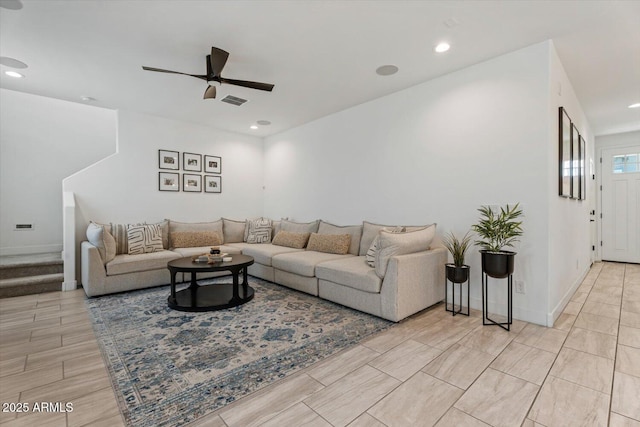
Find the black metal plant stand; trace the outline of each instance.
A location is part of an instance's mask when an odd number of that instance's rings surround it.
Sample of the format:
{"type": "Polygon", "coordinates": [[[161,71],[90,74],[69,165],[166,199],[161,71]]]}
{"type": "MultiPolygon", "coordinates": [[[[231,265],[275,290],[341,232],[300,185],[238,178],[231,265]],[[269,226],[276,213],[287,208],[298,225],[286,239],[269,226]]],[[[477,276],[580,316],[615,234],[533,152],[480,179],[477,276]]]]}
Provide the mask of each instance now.
{"type": "Polygon", "coordinates": [[[489,295],[488,290],[488,275],[483,270],[482,275],[482,294],[483,316],[483,325],[496,325],[510,332],[510,327],[512,323],[512,302],[513,286],[512,273],[507,276],[508,297],[507,308],[507,322],[497,322],[489,317],[488,306],[489,295]]]}
{"type": "Polygon", "coordinates": [[[451,281],[445,276],[445,310],[452,313],[452,317],[457,314],[461,314],[469,317],[469,297],[470,271],[465,282],[455,282],[451,281]],[[462,311],[462,305],[463,285],[466,285],[467,291],[467,302],[466,313],[462,311]],[[459,298],[459,308],[456,312],[455,307],[456,283],[458,283],[460,287],[459,298]],[[450,282],[452,285],[452,296],[451,309],[448,308],[448,285],[450,282]]]}

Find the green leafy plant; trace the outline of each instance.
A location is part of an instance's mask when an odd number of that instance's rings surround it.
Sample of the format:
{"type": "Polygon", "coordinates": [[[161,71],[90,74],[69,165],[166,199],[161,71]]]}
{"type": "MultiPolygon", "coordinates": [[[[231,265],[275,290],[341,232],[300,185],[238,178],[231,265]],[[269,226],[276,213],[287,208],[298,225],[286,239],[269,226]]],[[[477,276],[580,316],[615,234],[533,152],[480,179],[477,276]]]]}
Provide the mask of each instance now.
{"type": "Polygon", "coordinates": [[[518,203],[511,207],[507,203],[506,208],[501,207],[500,212],[494,211],[490,206],[482,206],[477,210],[481,213],[481,217],[477,224],[473,225],[472,228],[481,238],[474,243],[479,246],[485,250],[493,252],[500,252],[506,247],[513,247],[514,243],[518,242],[523,233],[522,227],[522,221],[516,220],[524,214],[520,208],[518,203]]]}
{"type": "Polygon", "coordinates": [[[454,264],[457,268],[465,265],[465,254],[471,243],[471,235],[469,230],[462,238],[463,239],[458,239],[451,231],[445,236],[443,237],[442,242],[446,249],[450,252],[453,257],[454,264]]]}

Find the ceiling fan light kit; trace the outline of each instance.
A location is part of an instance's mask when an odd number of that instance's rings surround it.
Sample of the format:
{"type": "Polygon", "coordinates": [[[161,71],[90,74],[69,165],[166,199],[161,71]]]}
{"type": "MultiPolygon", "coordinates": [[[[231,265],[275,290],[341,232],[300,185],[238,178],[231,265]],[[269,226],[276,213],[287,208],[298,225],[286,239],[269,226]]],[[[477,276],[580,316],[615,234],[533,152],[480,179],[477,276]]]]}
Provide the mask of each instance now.
{"type": "MultiPolygon", "coordinates": [[[[271,84],[244,80],[227,79],[222,77],[221,73],[229,57],[229,53],[216,47],[211,47],[211,54],[206,56],[206,75],[197,75],[145,66],[142,66],[143,70],[150,71],[185,75],[197,78],[205,81],[208,83],[216,82],[220,84],[228,84],[260,90],[267,91],[272,91],[275,85],[271,84]]],[[[209,84],[204,93],[203,99],[212,99],[216,97],[216,87],[209,84]]]]}

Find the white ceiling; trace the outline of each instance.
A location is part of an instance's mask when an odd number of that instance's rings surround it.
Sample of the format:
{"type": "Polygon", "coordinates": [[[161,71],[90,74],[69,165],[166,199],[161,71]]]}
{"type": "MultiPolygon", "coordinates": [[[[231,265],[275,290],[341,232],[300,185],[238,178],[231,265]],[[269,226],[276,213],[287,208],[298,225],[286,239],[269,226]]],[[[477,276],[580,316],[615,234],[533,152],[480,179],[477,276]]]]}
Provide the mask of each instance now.
{"type": "MultiPolygon", "coordinates": [[[[258,136],[267,136],[528,45],[552,39],[596,135],[640,129],[640,110],[626,107],[640,101],[640,1],[236,1],[138,0],[102,1],[22,0],[19,11],[0,7],[0,56],[15,58],[28,64],[24,79],[13,79],[1,73],[0,87],[76,102],[84,95],[97,99],[90,104],[106,108],[132,110],[258,136]],[[222,77],[274,83],[276,88],[271,93],[227,85],[219,86],[217,99],[202,100],[206,83],[192,77],[143,71],[141,65],[205,75],[205,58],[212,45],[231,52],[222,77]],[[395,64],[401,71],[390,77],[377,76],[374,69],[383,64],[395,64]],[[228,94],[250,100],[240,108],[219,101],[228,94]],[[441,40],[447,40],[453,48],[445,54],[435,54],[432,47],[441,40]],[[249,126],[259,120],[270,120],[272,125],[250,131],[249,126]]],[[[0,0],[5,4],[16,4],[16,0],[0,0]]],[[[2,71],[12,69],[2,64],[2,71]]]]}

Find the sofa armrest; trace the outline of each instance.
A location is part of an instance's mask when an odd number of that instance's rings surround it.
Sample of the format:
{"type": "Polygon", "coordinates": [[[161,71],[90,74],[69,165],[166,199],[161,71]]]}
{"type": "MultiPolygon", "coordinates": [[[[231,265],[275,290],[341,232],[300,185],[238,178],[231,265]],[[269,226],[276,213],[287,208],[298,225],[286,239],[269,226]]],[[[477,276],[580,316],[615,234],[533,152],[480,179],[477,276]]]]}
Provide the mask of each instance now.
{"type": "Polygon", "coordinates": [[[81,242],[81,275],[82,285],[86,295],[90,297],[103,294],[104,292],[106,276],[106,271],[97,247],[86,241],[81,242]]]}
{"type": "Polygon", "coordinates": [[[442,247],[437,247],[427,251],[397,256],[390,258],[386,274],[381,287],[381,300],[383,317],[391,320],[398,321],[443,300],[445,296],[444,280],[445,276],[445,265],[447,261],[447,251],[442,247]]]}

